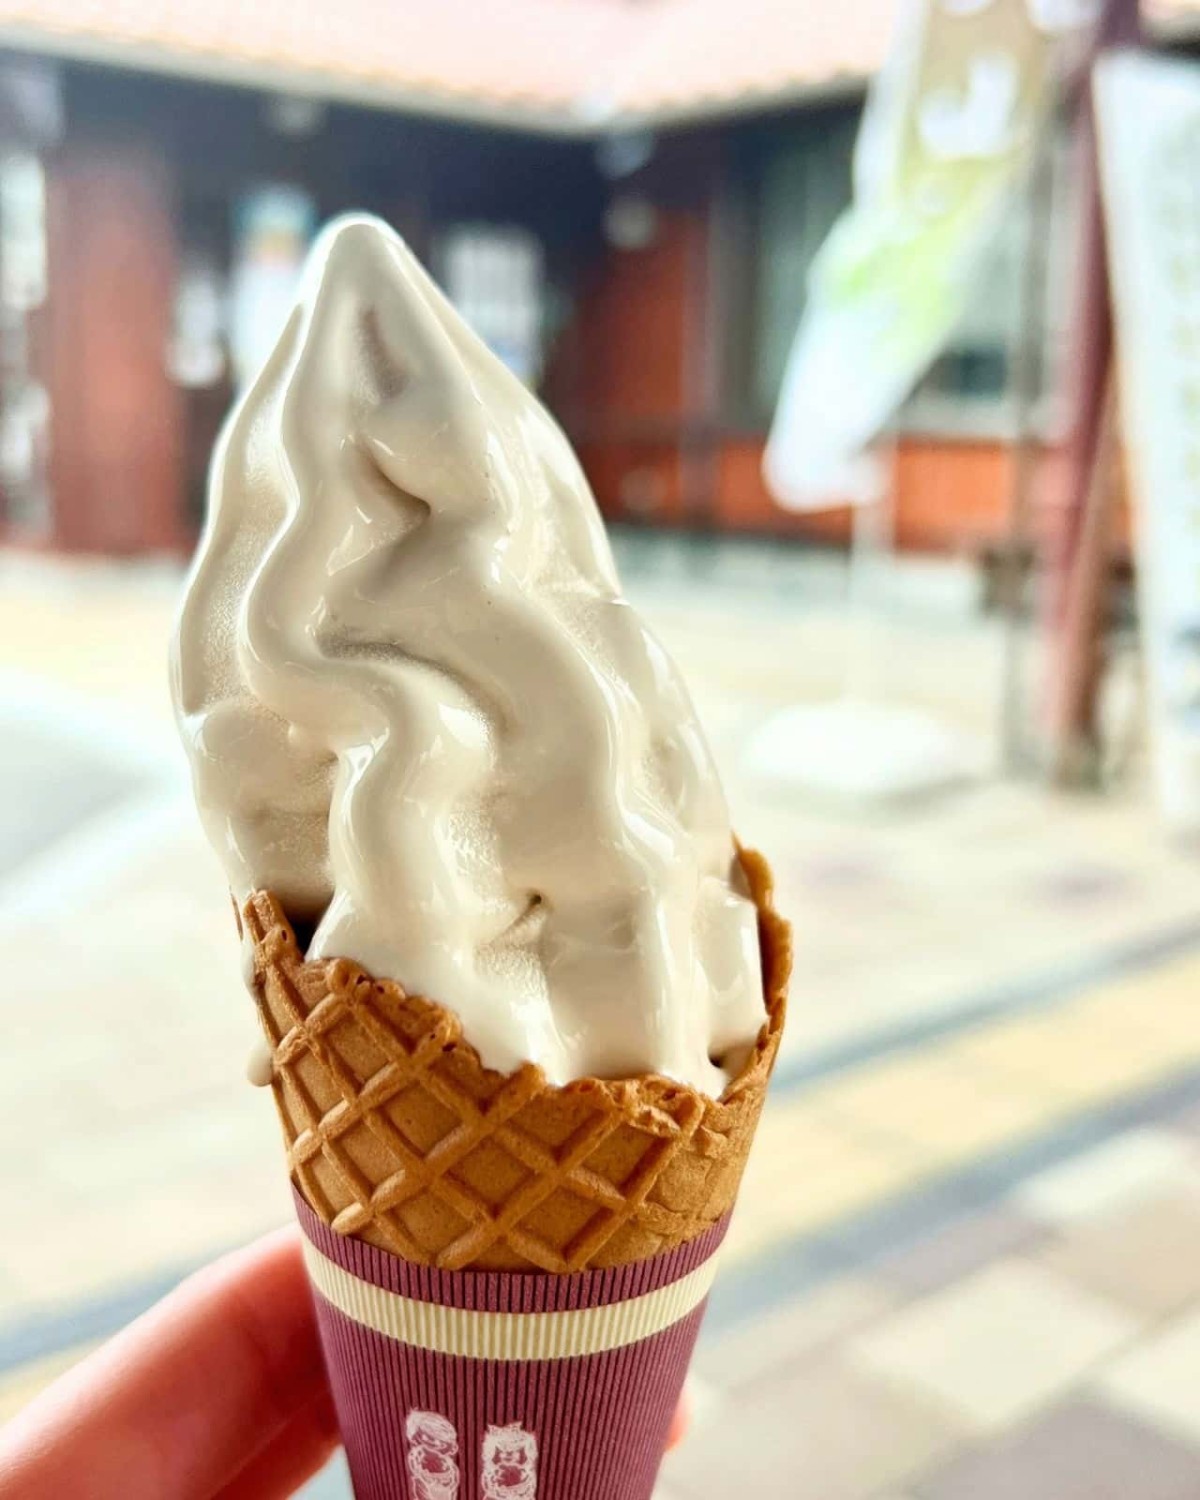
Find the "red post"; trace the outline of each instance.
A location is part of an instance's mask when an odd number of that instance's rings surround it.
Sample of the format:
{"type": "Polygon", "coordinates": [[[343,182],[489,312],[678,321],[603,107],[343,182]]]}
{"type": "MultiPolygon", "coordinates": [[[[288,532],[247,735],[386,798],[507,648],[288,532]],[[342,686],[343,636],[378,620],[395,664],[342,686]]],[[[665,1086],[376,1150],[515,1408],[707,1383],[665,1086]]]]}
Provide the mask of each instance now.
{"type": "Polygon", "coordinates": [[[1097,137],[1090,77],[1093,58],[1110,47],[1135,44],[1139,34],[1139,0],[1105,0],[1096,33],[1094,52],[1086,67],[1076,129],[1076,179],[1081,196],[1081,239],[1079,251],[1079,294],[1074,316],[1072,422],[1066,449],[1062,488],[1047,520],[1047,617],[1051,674],[1047,724],[1052,772],[1061,780],[1086,778],[1095,760],[1097,696],[1102,676],[1102,647],[1110,537],[1108,518],[1114,490],[1102,471],[1111,461],[1112,447],[1104,431],[1113,409],[1107,395],[1112,379],[1113,326],[1097,155],[1097,137]]]}

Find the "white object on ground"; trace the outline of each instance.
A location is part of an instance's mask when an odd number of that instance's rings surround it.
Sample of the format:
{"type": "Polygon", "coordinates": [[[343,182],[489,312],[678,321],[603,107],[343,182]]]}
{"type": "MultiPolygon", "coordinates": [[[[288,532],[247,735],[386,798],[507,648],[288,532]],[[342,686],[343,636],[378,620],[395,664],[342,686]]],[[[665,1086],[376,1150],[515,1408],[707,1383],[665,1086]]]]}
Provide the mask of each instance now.
{"type": "Polygon", "coordinates": [[[825,703],[793,705],[771,716],[749,740],[744,767],[750,775],[776,789],[853,804],[870,804],[925,796],[983,774],[986,754],[981,746],[917,709],[847,697],[825,703]]]}

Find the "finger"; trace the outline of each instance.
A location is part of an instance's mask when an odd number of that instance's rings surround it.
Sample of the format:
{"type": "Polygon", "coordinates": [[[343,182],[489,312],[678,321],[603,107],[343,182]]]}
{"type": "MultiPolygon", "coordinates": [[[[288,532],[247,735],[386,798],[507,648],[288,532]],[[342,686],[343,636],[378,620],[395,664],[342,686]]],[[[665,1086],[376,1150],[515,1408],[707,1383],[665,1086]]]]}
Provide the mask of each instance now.
{"type": "Polygon", "coordinates": [[[56,1384],[0,1434],[0,1496],[32,1500],[58,1500],[68,1495],[95,1500],[208,1500],[324,1386],[324,1376],[310,1295],[295,1231],[283,1231],[221,1261],[182,1284],[174,1293],[56,1384]]]}
{"type": "Polygon", "coordinates": [[[292,1495],[328,1461],[339,1442],[335,1411],[328,1391],[323,1389],[289,1421],[220,1493],[216,1500],[284,1500],[292,1495]]]}
{"type": "Polygon", "coordinates": [[[689,1424],[689,1418],[686,1395],[681,1397],[673,1417],[667,1440],[667,1447],[668,1451],[678,1446],[684,1440],[689,1424]]]}

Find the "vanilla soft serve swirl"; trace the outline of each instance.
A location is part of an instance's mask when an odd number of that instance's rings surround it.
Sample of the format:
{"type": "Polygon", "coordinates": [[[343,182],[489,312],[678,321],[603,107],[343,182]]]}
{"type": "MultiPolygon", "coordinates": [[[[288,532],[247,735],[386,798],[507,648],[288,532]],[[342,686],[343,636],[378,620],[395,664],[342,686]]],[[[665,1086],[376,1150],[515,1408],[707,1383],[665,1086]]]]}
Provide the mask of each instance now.
{"type": "Polygon", "coordinates": [[[471,333],[398,238],[378,221],[355,217],[332,224],[313,250],[300,302],[266,368],[232,414],[213,461],[208,523],[178,623],[172,685],[203,819],[237,897],[270,888],[294,919],[315,924],[309,956],[344,956],[455,1009],[486,1064],[507,1071],[529,1057],[554,1080],[661,1072],[715,1094],[765,1018],[754,909],[741,878],[722,792],[688,696],[674,665],[622,596],[599,516],[568,442],[537,400],[471,333]]]}

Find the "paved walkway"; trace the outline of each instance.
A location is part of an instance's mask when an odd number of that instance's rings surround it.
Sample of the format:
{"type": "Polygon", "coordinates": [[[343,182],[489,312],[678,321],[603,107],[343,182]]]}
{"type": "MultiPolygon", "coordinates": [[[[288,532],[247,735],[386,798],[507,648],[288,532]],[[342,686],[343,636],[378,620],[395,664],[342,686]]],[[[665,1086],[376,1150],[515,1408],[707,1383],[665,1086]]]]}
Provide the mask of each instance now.
{"type": "MultiPolygon", "coordinates": [[[[834,566],[790,555],[710,554],[650,548],[635,552],[626,573],[694,686],[746,838],[772,851],[784,906],[796,920],[799,958],[787,1048],[748,1178],[695,1372],[693,1436],[663,1471],[666,1500],[812,1495],[814,1500],[1181,1499],[1200,1493],[1200,933],[1194,861],[1159,838],[1135,781],[1101,801],[1055,798],[1033,785],[989,782],[883,817],[841,817],[767,794],[739,769],[746,734],[773,706],[833,691],[847,643],[834,566]]],[[[4,1192],[24,1206],[0,1245],[0,1415],[138,1310],[192,1265],[287,1216],[271,1104],[240,1081],[252,1029],[219,875],[195,828],[171,741],[160,663],[175,581],[122,570],[69,570],[0,568],[0,665],[28,727],[21,742],[70,783],[103,791],[69,818],[0,826],[0,930],[10,982],[1,1001],[0,1129],[24,1148],[4,1156],[4,1192]]],[[[962,616],[953,575],[937,575],[888,617],[882,680],[968,733],[985,734],[994,718],[995,632],[962,616]]],[[[319,1493],[346,1493],[335,1473],[319,1493]]]]}

